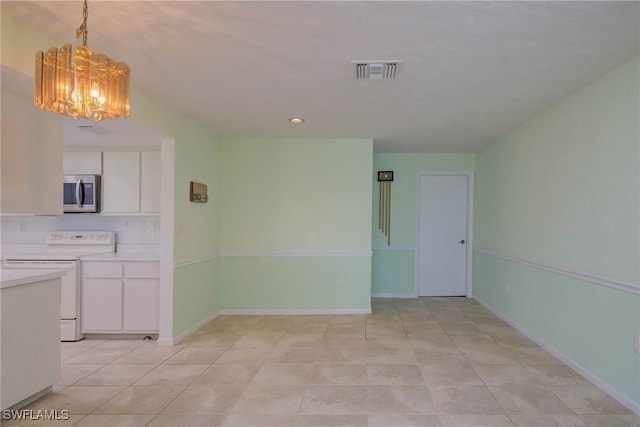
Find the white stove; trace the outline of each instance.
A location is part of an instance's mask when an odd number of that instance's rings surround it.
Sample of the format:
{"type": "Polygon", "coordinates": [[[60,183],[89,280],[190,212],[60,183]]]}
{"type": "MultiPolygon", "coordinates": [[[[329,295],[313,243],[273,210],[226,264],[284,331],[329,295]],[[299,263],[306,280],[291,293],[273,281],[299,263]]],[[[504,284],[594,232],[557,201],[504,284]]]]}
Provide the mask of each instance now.
{"type": "Polygon", "coordinates": [[[11,254],[5,254],[2,268],[21,269],[52,269],[67,270],[67,275],[62,277],[61,300],[61,341],[77,341],[85,337],[81,332],[81,280],[82,276],[80,258],[84,256],[109,253],[115,252],[115,233],[110,231],[104,232],[81,232],[60,231],[48,233],[44,249],[40,247],[33,247],[11,254]]]}

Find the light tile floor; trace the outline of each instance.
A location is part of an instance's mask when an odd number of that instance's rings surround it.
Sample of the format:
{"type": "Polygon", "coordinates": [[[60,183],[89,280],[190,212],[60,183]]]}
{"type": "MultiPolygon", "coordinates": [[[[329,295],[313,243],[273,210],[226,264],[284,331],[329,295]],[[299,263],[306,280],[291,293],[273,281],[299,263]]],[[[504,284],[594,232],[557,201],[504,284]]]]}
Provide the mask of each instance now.
{"type": "Polygon", "coordinates": [[[34,410],[69,410],[70,420],[50,423],[40,420],[28,422],[6,421],[2,426],[171,426],[272,426],[277,427],[300,426],[334,427],[343,426],[398,427],[410,426],[487,427],[516,426],[530,427],[573,426],[602,427],[640,426],[639,418],[535,344],[469,298],[423,298],[406,300],[372,299],[372,315],[292,316],[220,316],[174,347],[164,347],[142,340],[90,340],[62,344],[62,378],[53,392],[27,407],[34,410]]]}

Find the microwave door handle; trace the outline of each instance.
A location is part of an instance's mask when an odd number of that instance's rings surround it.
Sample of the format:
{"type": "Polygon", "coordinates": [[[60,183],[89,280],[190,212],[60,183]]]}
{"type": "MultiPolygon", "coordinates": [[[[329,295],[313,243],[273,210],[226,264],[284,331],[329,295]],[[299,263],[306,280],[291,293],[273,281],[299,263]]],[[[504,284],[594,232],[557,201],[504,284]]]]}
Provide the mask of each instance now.
{"type": "Polygon", "coordinates": [[[76,183],[75,195],[76,197],[76,203],[78,208],[82,208],[82,202],[83,197],[81,197],[82,187],[82,180],[78,179],[76,183]]]}

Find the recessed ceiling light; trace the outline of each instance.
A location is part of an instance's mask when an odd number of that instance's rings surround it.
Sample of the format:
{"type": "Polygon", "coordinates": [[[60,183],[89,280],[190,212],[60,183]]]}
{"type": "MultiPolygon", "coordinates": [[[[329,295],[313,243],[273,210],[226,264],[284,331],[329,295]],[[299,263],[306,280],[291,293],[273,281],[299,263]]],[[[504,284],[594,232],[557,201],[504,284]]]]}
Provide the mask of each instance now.
{"type": "Polygon", "coordinates": [[[290,123],[295,124],[301,124],[305,121],[303,120],[305,119],[297,117],[293,117],[288,119],[290,123]]]}

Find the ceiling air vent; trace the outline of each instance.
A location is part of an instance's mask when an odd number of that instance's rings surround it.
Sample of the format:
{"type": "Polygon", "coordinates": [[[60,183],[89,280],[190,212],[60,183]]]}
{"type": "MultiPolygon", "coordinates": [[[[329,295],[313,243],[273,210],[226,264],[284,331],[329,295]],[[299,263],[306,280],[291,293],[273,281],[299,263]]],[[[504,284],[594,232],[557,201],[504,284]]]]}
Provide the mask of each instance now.
{"type": "Polygon", "coordinates": [[[398,77],[399,64],[403,61],[351,61],[354,66],[355,78],[359,80],[371,80],[394,79],[398,77]]]}

